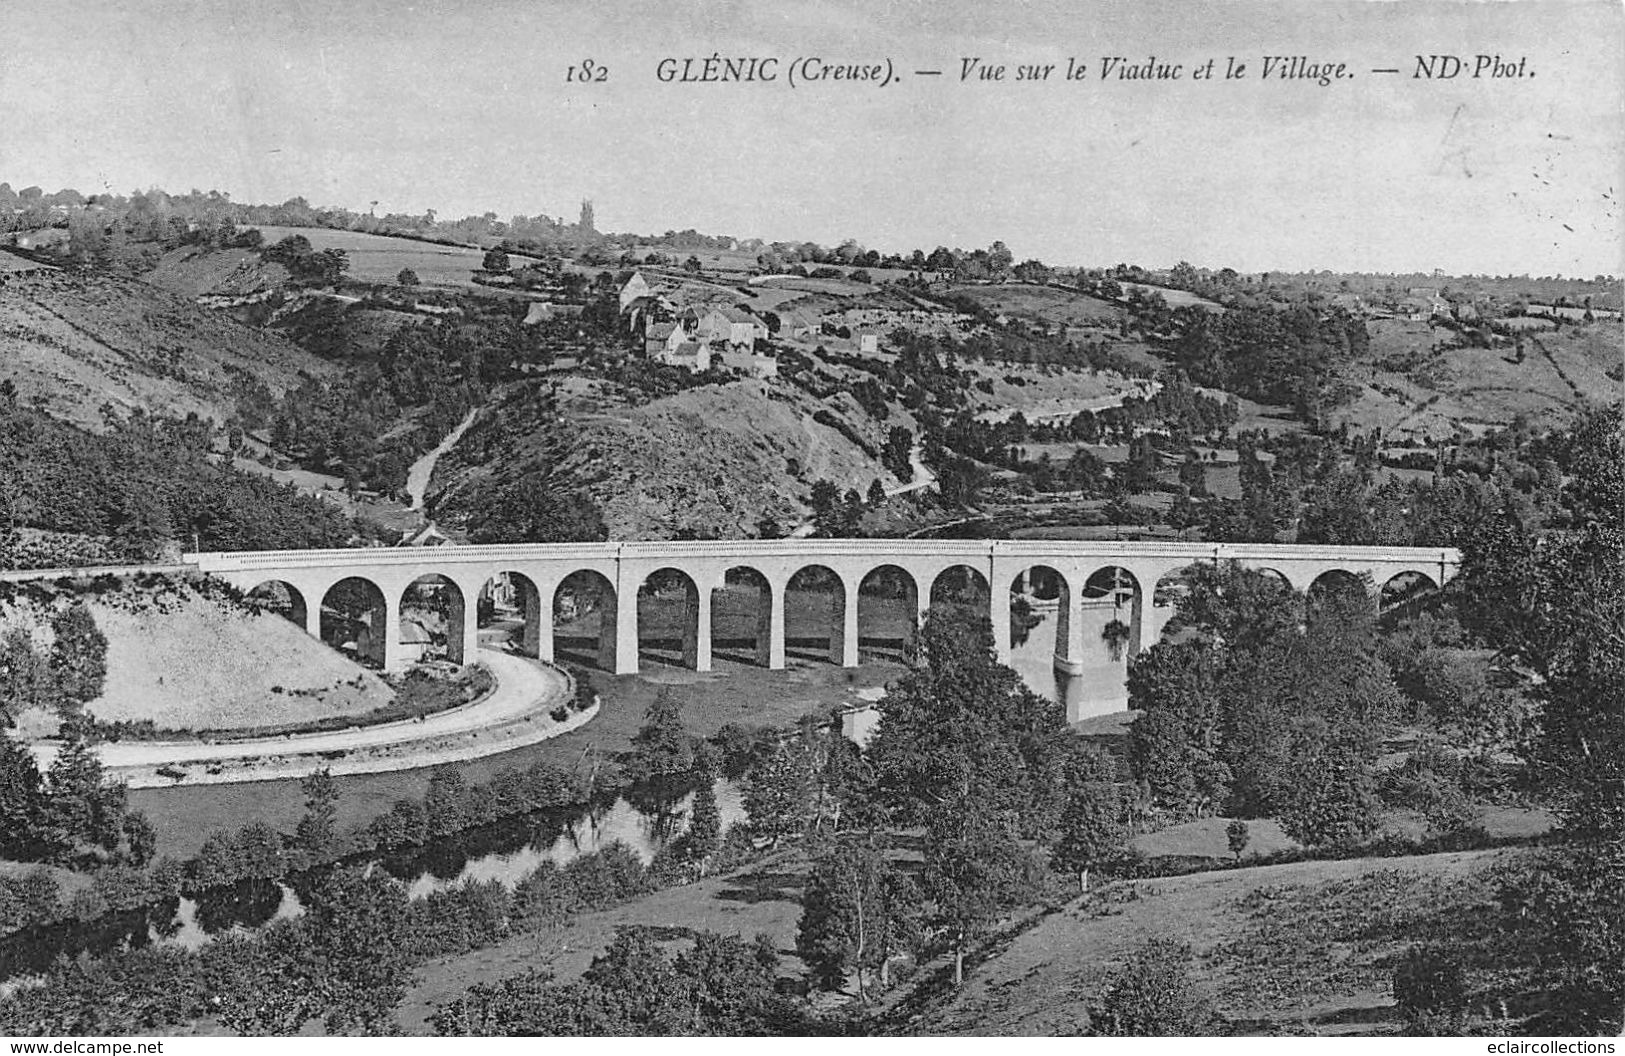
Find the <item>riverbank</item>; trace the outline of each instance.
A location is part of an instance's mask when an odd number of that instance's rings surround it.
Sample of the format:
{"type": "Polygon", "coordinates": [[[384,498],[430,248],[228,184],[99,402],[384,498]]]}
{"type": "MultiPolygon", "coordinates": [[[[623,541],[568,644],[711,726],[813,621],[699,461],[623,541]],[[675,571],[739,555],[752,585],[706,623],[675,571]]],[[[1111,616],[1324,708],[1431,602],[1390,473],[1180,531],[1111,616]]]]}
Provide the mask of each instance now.
{"type": "MultiPolygon", "coordinates": [[[[885,685],[904,671],[899,664],[871,659],[855,669],[793,658],[785,671],[774,671],[721,658],[713,672],[702,673],[651,662],[641,675],[615,676],[592,671],[592,685],[601,702],[594,720],[539,742],[508,746],[460,763],[459,768],[470,783],[486,782],[504,770],[544,760],[566,768],[592,765],[593,759],[611,759],[629,748],[650,704],[662,686],[670,686],[684,704],[683,719],[689,732],[708,738],[729,722],[750,726],[789,726],[804,715],[825,713],[834,706],[863,703],[862,691],[885,685]]],[[[303,794],[296,779],[241,784],[204,786],[185,782],[132,789],[131,806],[145,814],[157,833],[159,854],[183,858],[193,855],[212,831],[237,829],[258,820],[280,831],[291,831],[304,811],[303,794]]],[[[352,772],[335,776],[339,828],[358,828],[390,810],[395,801],[423,796],[433,763],[376,772],[352,772]]]]}

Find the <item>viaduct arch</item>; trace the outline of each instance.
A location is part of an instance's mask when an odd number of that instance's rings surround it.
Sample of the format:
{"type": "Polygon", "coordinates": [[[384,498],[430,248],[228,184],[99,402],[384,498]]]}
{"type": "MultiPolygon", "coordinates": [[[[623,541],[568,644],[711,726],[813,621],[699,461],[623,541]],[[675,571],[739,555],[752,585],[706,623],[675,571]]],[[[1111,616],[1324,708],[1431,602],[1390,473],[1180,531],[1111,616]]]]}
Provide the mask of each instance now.
{"type": "Polygon", "coordinates": [[[445,594],[445,653],[456,662],[475,657],[478,638],[477,601],[494,581],[509,584],[525,619],[524,651],[543,660],[554,660],[553,609],[566,583],[597,583],[597,662],[619,675],[639,672],[639,596],[652,577],[684,585],[681,662],[702,672],[713,668],[713,596],[748,578],[757,585],[753,657],[770,670],[786,664],[786,596],[816,588],[827,596],[829,656],[834,664],[857,666],[860,637],[860,593],[878,578],[888,578],[908,596],[916,621],[928,608],[938,581],[980,584],[980,593],[960,590],[954,600],[987,606],[998,657],[1009,661],[1013,635],[1010,598],[1041,582],[1035,597],[1056,612],[1055,667],[1068,674],[1093,676],[1123,671],[1128,656],[1157,642],[1175,609],[1167,581],[1188,565],[1232,560],[1273,573],[1298,592],[1342,576],[1367,576],[1374,592],[1394,584],[1441,586],[1458,572],[1461,555],[1455,549],[1244,544],[1014,540],[862,540],[685,541],[199,553],[186,555],[186,562],[247,592],[273,583],[300,602],[286,612],[319,637],[324,599],[339,582],[356,578],[376,588],[381,601],[368,617],[371,643],[384,670],[400,670],[409,659],[401,643],[402,604],[411,586],[429,576],[445,594]],[[1115,645],[1110,663],[1100,662],[1102,636],[1115,645]]]}

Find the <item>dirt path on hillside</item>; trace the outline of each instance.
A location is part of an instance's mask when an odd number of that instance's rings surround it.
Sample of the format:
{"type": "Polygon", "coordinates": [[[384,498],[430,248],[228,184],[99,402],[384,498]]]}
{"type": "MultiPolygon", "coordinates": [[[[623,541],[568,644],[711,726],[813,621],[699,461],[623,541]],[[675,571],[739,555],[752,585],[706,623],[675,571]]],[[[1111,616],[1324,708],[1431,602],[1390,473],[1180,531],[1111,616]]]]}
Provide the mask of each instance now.
{"type": "Polygon", "coordinates": [[[407,479],[406,489],[410,498],[410,510],[417,511],[422,509],[427,488],[431,480],[433,470],[439,458],[451,450],[475,420],[479,409],[475,408],[433,449],[416,461],[410,468],[407,479]]]}

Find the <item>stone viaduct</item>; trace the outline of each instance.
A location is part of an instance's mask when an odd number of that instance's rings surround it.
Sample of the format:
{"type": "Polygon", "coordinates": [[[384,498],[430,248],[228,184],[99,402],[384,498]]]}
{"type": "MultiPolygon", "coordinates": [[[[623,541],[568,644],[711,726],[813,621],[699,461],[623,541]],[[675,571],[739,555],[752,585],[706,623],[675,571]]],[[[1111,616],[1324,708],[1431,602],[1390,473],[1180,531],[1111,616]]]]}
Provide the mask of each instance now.
{"type": "Polygon", "coordinates": [[[370,599],[369,624],[384,670],[399,670],[407,661],[400,639],[402,599],[422,579],[439,585],[446,609],[446,654],[457,663],[475,656],[478,621],[471,610],[495,583],[513,592],[525,619],[524,652],[544,660],[554,659],[553,612],[567,578],[598,593],[597,665],[620,675],[639,671],[640,592],[680,593],[682,664],[706,672],[713,666],[713,592],[730,583],[756,583],[754,660],[772,670],[786,666],[786,596],[793,590],[828,615],[824,630],[830,662],[856,667],[861,637],[859,596],[881,583],[917,621],[943,583],[975,584],[977,604],[988,605],[998,657],[1006,662],[1025,628],[1016,625],[1009,602],[1014,593],[1028,597],[1032,609],[1053,615],[1055,667],[1066,674],[1122,680],[1128,657],[1156,642],[1174,611],[1168,592],[1156,589],[1188,565],[1231,561],[1275,573],[1302,593],[1331,576],[1369,577],[1370,590],[1401,583],[1409,590],[1439,586],[1456,574],[1460,553],[1450,549],[1146,542],[871,540],[692,541],[384,548],[188,554],[186,562],[247,592],[280,583],[292,602],[290,615],[318,637],[333,588],[348,579],[370,599]]]}

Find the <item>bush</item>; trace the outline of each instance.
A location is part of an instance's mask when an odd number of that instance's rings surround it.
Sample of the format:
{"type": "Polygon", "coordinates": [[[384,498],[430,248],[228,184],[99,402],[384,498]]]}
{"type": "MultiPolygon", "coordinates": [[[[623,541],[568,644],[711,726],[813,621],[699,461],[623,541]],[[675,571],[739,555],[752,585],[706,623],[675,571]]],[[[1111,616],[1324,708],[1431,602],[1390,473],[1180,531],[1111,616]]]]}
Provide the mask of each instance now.
{"type": "Polygon", "coordinates": [[[1393,986],[1396,1002],[1413,1032],[1423,1036],[1440,1036],[1459,1035],[1464,1025],[1467,1002],[1467,991],[1463,966],[1457,958],[1439,947],[1416,945],[1410,948],[1395,969],[1393,986]]]}
{"type": "Polygon", "coordinates": [[[1192,985],[1188,975],[1193,953],[1188,946],[1164,940],[1151,940],[1137,950],[1111,980],[1104,991],[1098,1013],[1091,1017],[1098,1034],[1118,1037],[1197,1036],[1211,1033],[1216,1016],[1192,985]]]}
{"type": "Polygon", "coordinates": [[[565,867],[564,872],[581,906],[590,910],[607,908],[625,900],[647,892],[649,888],[645,867],[634,851],[623,842],[613,841],[595,853],[578,858],[565,867]]]}
{"type": "Polygon", "coordinates": [[[540,866],[516,884],[512,894],[511,911],[515,927],[532,930],[563,923],[576,911],[580,903],[576,894],[572,876],[550,861],[544,861],[540,866]]]}
{"type": "Polygon", "coordinates": [[[494,944],[505,935],[513,899],[498,880],[482,882],[468,880],[451,888],[408,903],[408,949],[413,957],[420,959],[459,953],[494,944]]]}
{"type": "Polygon", "coordinates": [[[56,919],[62,912],[59,883],[51,873],[43,869],[35,869],[19,876],[0,876],[0,934],[56,919]]]}

